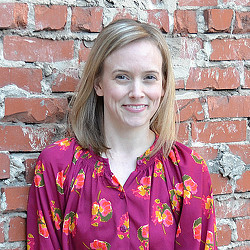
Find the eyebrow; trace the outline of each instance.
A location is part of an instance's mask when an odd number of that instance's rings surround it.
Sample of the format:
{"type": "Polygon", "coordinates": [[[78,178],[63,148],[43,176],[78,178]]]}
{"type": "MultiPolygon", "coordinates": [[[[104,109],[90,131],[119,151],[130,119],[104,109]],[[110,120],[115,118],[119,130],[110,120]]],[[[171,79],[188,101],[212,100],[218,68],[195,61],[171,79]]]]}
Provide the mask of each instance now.
{"type": "MultiPolygon", "coordinates": [[[[129,71],[121,69],[114,69],[116,70],[112,71],[112,74],[119,73],[117,72],[129,73],[129,71]]],[[[160,74],[160,72],[153,70],[149,70],[142,73],[147,73],[147,74],[151,73],[160,74]]]]}

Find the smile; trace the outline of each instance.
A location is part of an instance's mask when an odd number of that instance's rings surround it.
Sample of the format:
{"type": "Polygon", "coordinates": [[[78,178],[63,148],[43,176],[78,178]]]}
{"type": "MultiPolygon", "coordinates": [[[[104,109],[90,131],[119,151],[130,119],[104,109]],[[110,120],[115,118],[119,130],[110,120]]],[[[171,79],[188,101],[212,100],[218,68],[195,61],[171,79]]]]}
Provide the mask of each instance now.
{"type": "Polygon", "coordinates": [[[145,108],[147,105],[124,105],[127,107],[134,109],[139,109],[137,110],[145,108]]]}

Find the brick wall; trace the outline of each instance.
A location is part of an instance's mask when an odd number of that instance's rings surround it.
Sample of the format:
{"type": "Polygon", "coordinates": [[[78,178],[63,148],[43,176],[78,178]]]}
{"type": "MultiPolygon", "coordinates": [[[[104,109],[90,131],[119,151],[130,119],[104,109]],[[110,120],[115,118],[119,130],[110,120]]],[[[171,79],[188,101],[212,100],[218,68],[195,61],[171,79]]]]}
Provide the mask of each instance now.
{"type": "Polygon", "coordinates": [[[40,151],[47,145],[65,135],[67,104],[74,90],[93,42],[101,28],[113,20],[123,17],[133,18],[157,25],[165,35],[172,53],[176,79],[177,99],[180,117],[179,140],[199,152],[208,162],[214,188],[215,207],[217,216],[219,249],[232,249],[243,250],[250,249],[250,207],[249,203],[250,175],[249,119],[250,109],[250,68],[249,35],[250,29],[249,0],[173,0],[165,1],[159,0],[131,1],[105,0],[99,1],[59,0],[37,0],[5,1],[1,0],[0,7],[0,183],[0,197],[1,201],[0,214],[0,249],[25,249],[25,223],[29,186],[32,180],[35,161],[40,151]]]}

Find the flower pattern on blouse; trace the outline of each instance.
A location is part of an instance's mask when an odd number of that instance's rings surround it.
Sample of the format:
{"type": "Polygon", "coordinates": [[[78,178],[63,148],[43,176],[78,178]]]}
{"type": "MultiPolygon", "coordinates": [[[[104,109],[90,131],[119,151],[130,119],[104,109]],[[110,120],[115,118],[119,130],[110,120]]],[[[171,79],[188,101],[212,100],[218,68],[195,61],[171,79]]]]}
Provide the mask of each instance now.
{"type": "Polygon", "coordinates": [[[193,160],[197,163],[202,165],[202,170],[203,172],[208,171],[207,165],[204,159],[198,154],[194,151],[192,149],[191,157],[192,155],[193,160]]]}
{"type": "Polygon", "coordinates": [[[213,212],[213,194],[211,193],[212,194],[205,197],[203,194],[202,200],[202,204],[203,212],[206,216],[208,218],[210,217],[213,212]]]}
{"type": "Polygon", "coordinates": [[[45,170],[43,163],[40,161],[38,161],[36,165],[35,170],[34,182],[36,187],[43,187],[44,185],[44,178],[43,173],[45,170]]]}
{"type": "Polygon", "coordinates": [[[64,194],[64,192],[63,185],[66,178],[66,176],[64,172],[64,170],[63,170],[59,172],[58,171],[56,178],[56,182],[57,190],[60,194],[64,194]]]}
{"type": "Polygon", "coordinates": [[[94,240],[94,242],[90,243],[90,245],[91,249],[104,250],[109,250],[111,246],[108,242],[98,240],[94,240]]]}
{"type": "Polygon", "coordinates": [[[141,242],[141,245],[139,247],[140,250],[149,250],[149,225],[147,224],[148,225],[141,226],[138,230],[137,232],[138,238],[141,242]]]}
{"type": "Polygon", "coordinates": [[[136,190],[134,189],[132,190],[134,195],[140,198],[147,199],[151,198],[150,197],[151,180],[151,176],[146,176],[141,178],[140,182],[139,184],[137,180],[136,180],[138,185],[136,190]]]}
{"type": "Polygon", "coordinates": [[[76,189],[81,189],[83,187],[85,179],[85,173],[82,168],[78,173],[77,177],[74,179],[73,177],[71,184],[71,192],[75,191],[76,192],[80,195],[79,191],[76,189]]]}
{"type": "Polygon", "coordinates": [[[71,140],[70,140],[67,138],[60,140],[54,143],[56,145],[58,145],[60,150],[62,150],[66,151],[69,146],[70,146],[71,140]]]}
{"type": "Polygon", "coordinates": [[[50,204],[51,213],[52,219],[54,222],[54,223],[56,230],[60,230],[60,225],[62,221],[63,220],[62,215],[61,209],[57,208],[56,206],[55,208],[55,201],[51,201],[50,204]]]}
{"type": "Polygon", "coordinates": [[[38,212],[38,226],[39,234],[45,238],[48,238],[49,236],[49,232],[47,228],[47,225],[46,225],[43,213],[40,209],[38,212]]]}
{"type": "Polygon", "coordinates": [[[78,214],[72,211],[70,213],[66,214],[65,219],[64,217],[63,228],[63,232],[67,235],[69,235],[70,232],[74,238],[75,234],[76,236],[76,227],[78,219],[78,214]]]}
{"type": "Polygon", "coordinates": [[[213,250],[214,248],[214,240],[213,240],[214,238],[213,233],[210,231],[208,231],[207,234],[205,246],[205,250],[213,250]]]}
{"type": "Polygon", "coordinates": [[[155,164],[154,173],[154,177],[159,177],[163,180],[166,181],[165,174],[165,173],[162,162],[158,159],[156,157],[155,164]]]}
{"type": "Polygon", "coordinates": [[[194,221],[193,226],[193,233],[194,239],[199,240],[197,241],[201,241],[201,237],[202,223],[202,218],[200,217],[194,221]]]}
{"type": "Polygon", "coordinates": [[[98,176],[103,176],[104,170],[104,166],[103,162],[99,161],[96,161],[95,165],[94,166],[94,171],[92,175],[93,178],[96,178],[98,176]]]}
{"type": "Polygon", "coordinates": [[[184,175],[182,179],[183,179],[184,196],[184,204],[190,204],[190,199],[193,197],[191,196],[197,193],[197,186],[198,186],[193,180],[190,176],[186,175],[184,175]]]}
{"type": "Polygon", "coordinates": [[[124,213],[120,219],[120,223],[118,227],[117,228],[117,234],[120,239],[129,238],[129,217],[127,212],[125,215],[124,213]]]}
{"type": "Polygon", "coordinates": [[[27,237],[27,250],[32,250],[35,244],[34,236],[30,233],[29,233],[27,237]]]}

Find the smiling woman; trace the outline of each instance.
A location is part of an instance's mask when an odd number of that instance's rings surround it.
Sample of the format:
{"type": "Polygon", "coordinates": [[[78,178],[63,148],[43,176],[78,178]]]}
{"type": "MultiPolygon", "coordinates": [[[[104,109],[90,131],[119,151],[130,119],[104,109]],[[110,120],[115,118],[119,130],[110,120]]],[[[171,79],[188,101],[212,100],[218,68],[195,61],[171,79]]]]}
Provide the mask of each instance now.
{"type": "Polygon", "coordinates": [[[30,193],[28,211],[28,246],[32,249],[144,249],[190,249],[194,250],[205,249],[216,249],[216,231],[211,182],[205,161],[196,153],[175,140],[175,115],[174,108],[175,86],[168,47],[161,32],[153,26],[135,21],[125,19],[109,24],[98,36],[85,67],[70,115],[70,119],[73,136],[56,142],[43,150],[37,162],[35,180],[30,193]]]}

